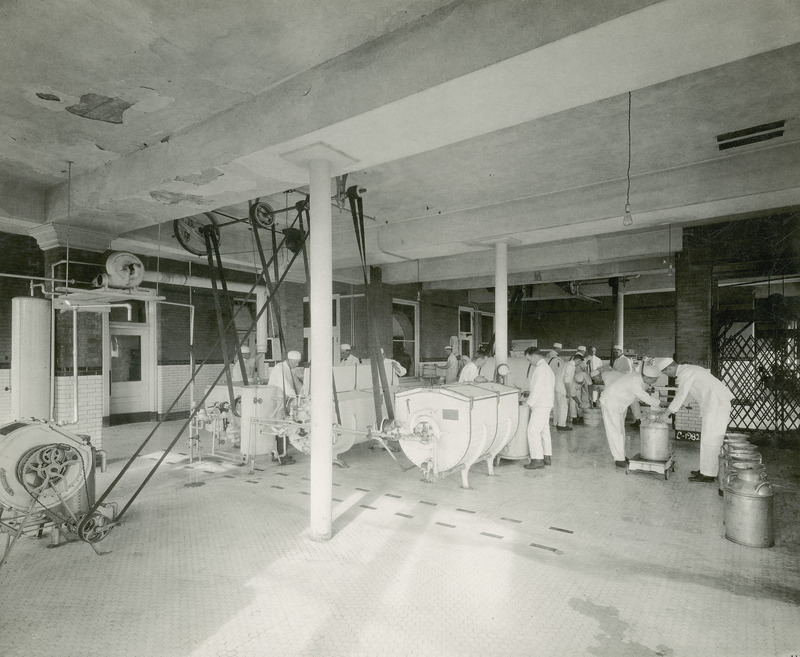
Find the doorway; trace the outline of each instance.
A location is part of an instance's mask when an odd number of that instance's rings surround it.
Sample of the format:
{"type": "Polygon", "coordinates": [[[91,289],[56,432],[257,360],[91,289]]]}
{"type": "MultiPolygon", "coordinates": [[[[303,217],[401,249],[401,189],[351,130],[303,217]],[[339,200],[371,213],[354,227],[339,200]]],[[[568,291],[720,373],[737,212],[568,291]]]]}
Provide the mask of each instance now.
{"type": "Polygon", "coordinates": [[[419,350],[419,303],[397,299],[393,299],[392,314],[392,358],[402,365],[407,371],[409,376],[418,376],[419,350]]]}
{"type": "Polygon", "coordinates": [[[474,344],[474,316],[472,308],[459,307],[459,343],[460,355],[465,355],[471,359],[473,354],[474,344]]]}
{"type": "Polygon", "coordinates": [[[109,318],[108,342],[109,366],[109,424],[113,425],[154,419],[151,407],[153,368],[153,351],[151,343],[151,327],[147,320],[147,308],[145,302],[132,302],[134,309],[131,315],[131,320],[127,321],[125,309],[113,309],[109,318]]]}

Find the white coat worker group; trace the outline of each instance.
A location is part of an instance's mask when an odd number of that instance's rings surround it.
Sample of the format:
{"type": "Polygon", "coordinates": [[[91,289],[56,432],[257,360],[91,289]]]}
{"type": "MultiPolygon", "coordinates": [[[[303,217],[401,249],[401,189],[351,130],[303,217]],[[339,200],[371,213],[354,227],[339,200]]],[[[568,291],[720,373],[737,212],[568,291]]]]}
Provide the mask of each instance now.
{"type": "Polygon", "coordinates": [[[660,401],[655,397],[649,397],[644,390],[645,386],[652,385],[662,372],[671,378],[675,376],[678,390],[671,403],[659,416],[658,420],[663,423],[669,423],[669,416],[675,414],[689,397],[699,403],[701,416],[700,468],[692,471],[688,481],[706,483],[715,482],[718,471],[718,453],[723,441],[730,420],[732,392],[706,368],[687,364],[679,365],[670,358],[654,358],[643,366],[641,374],[634,372],[624,374],[609,383],[601,396],[600,401],[607,437],[616,465],[624,467],[627,461],[624,452],[624,418],[629,404],[641,400],[655,408],[660,408],[660,401]]]}
{"type": "MultiPolygon", "coordinates": [[[[730,420],[732,392],[707,369],[689,364],[679,365],[670,358],[654,358],[645,362],[641,371],[613,372],[600,398],[600,406],[607,439],[616,467],[626,467],[628,460],[625,454],[625,417],[629,406],[643,402],[655,409],[661,408],[661,398],[647,394],[646,388],[653,385],[662,373],[671,378],[675,377],[678,389],[674,399],[657,419],[666,424],[670,416],[677,412],[689,396],[699,404],[702,419],[700,449],[700,468],[692,471],[688,481],[706,483],[715,482],[718,469],[718,454],[730,420]]],[[[525,465],[525,469],[539,469],[552,464],[552,447],[549,423],[549,417],[552,409],[555,425],[566,421],[565,408],[557,408],[560,401],[558,378],[550,364],[555,354],[530,347],[525,352],[526,358],[534,365],[530,377],[527,403],[531,410],[527,433],[531,462],[525,465]]],[[[554,349],[561,349],[557,342],[554,349]]]]}
{"type": "Polygon", "coordinates": [[[586,357],[586,346],[579,346],[573,356],[565,362],[560,356],[563,344],[556,342],[551,349],[544,356],[547,363],[554,375],[554,392],[553,413],[554,423],[557,431],[572,431],[571,423],[579,424],[583,422],[582,414],[583,394],[578,388],[587,385],[590,381],[584,379],[583,372],[585,368],[583,362],[586,357]]]}

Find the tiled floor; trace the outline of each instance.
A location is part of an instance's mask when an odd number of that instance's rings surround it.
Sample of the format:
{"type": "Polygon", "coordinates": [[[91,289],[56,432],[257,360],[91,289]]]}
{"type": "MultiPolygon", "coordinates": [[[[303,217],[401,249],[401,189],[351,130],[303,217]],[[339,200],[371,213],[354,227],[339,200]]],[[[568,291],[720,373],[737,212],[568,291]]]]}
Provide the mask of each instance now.
{"type": "MultiPolygon", "coordinates": [[[[472,468],[470,490],[462,490],[458,473],[435,483],[422,482],[416,469],[403,472],[386,453],[358,445],[343,455],[351,467],[334,470],[334,538],[322,544],[308,539],[309,461],[302,454],[295,465],[280,467],[260,456],[255,472],[223,458],[165,463],[109,536],[98,544],[102,557],[79,541],[48,550],[47,539],[21,538],[0,574],[0,656],[9,657],[336,656],[592,655],[751,656],[800,654],[800,451],[762,448],[770,479],[775,485],[775,548],[761,549],[737,545],[723,538],[723,502],[715,485],[687,483],[688,471],[697,467],[697,444],[675,443],[676,473],[667,481],[657,473],[626,473],[614,467],[601,428],[579,427],[570,434],[554,432],[553,466],[541,471],[525,471],[520,461],[504,462],[489,479],[484,463],[472,468]]],[[[155,462],[149,455],[166,444],[154,442],[128,472],[110,498],[123,503],[155,462]]],[[[153,425],[116,428],[119,454],[124,440],[137,444],[153,425]]],[[[125,462],[113,459],[107,473],[97,475],[102,492],[125,462]]],[[[168,442],[181,423],[167,423],[158,439],[168,442]]],[[[175,451],[187,451],[182,438],[175,451]]]]}

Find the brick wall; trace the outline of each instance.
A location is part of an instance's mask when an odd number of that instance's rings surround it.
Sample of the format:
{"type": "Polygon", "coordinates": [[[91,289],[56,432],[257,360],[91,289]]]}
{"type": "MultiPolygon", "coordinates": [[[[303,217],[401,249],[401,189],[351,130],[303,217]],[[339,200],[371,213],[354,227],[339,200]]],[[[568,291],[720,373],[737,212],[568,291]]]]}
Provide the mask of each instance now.
{"type": "MultiPolygon", "coordinates": [[[[18,275],[30,275],[40,277],[45,276],[44,259],[35,239],[25,236],[0,233],[0,255],[2,259],[0,266],[2,273],[18,275]]],[[[12,298],[20,296],[30,296],[30,282],[26,280],[0,277],[0,368],[9,366],[11,358],[11,316],[12,298]]],[[[36,295],[41,297],[41,291],[37,291],[36,295]]]]}
{"type": "MultiPolygon", "coordinates": [[[[102,448],[103,402],[103,383],[101,375],[78,376],[78,424],[66,424],[63,428],[73,433],[90,435],[93,445],[98,449],[102,448]]],[[[74,416],[74,401],[73,378],[69,376],[57,376],[55,382],[55,421],[61,423],[72,423],[74,416]]]]}
{"type": "MultiPolygon", "coordinates": [[[[92,312],[78,312],[77,316],[78,358],[78,370],[80,374],[102,374],[102,314],[92,312]]],[[[55,365],[56,375],[71,375],[73,370],[73,336],[75,313],[71,312],[57,312],[55,318],[55,365]]]]}
{"type": "MultiPolygon", "coordinates": [[[[189,381],[190,375],[190,369],[188,364],[184,365],[160,365],[157,372],[158,382],[158,393],[157,412],[161,420],[179,393],[189,381]]],[[[195,402],[198,402],[220,372],[222,368],[221,364],[211,364],[203,367],[195,378],[194,389],[195,402]]],[[[190,398],[188,389],[170,412],[170,418],[174,415],[185,415],[190,410],[190,398]]]]}
{"type": "Polygon", "coordinates": [[[676,430],[701,432],[701,418],[699,405],[688,398],[682,408],[674,415],[674,425],[676,430]]]}
{"type": "MultiPolygon", "coordinates": [[[[562,343],[565,348],[574,348],[580,345],[596,346],[599,357],[609,360],[614,339],[615,310],[610,297],[600,297],[600,304],[574,299],[523,302],[522,312],[514,315],[515,321],[509,325],[509,342],[513,339],[537,339],[540,346],[547,347],[556,342],[562,343]]],[[[624,344],[626,353],[651,356],[673,356],[675,340],[675,307],[676,299],[674,293],[650,293],[624,295],[624,344]]]]}
{"type": "Polygon", "coordinates": [[[449,343],[450,336],[458,335],[459,331],[458,321],[459,306],[468,306],[466,294],[427,291],[422,294],[420,305],[420,360],[444,360],[444,354],[443,347],[449,343]]]}
{"type": "Polygon", "coordinates": [[[707,367],[711,367],[711,313],[712,291],[712,268],[707,265],[694,265],[688,256],[680,257],[679,253],[676,257],[676,272],[675,281],[677,294],[675,320],[675,352],[678,363],[685,362],[707,367]]]}

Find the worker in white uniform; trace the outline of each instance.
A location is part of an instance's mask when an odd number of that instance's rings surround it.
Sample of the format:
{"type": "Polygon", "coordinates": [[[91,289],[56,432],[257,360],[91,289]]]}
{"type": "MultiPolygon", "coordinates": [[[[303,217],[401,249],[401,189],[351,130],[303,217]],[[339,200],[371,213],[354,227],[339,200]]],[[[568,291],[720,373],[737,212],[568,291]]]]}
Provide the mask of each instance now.
{"type": "MultiPolygon", "coordinates": [[[[302,387],[303,370],[298,367],[302,355],[296,351],[289,351],[286,360],[276,364],[271,370],[263,401],[266,418],[283,418],[286,414],[286,403],[288,399],[298,396],[302,387]]],[[[288,454],[288,440],[285,434],[276,432],[276,447],[275,458],[281,466],[295,462],[294,458],[288,454]]]]}
{"type": "Polygon", "coordinates": [[[563,368],[563,379],[566,391],[568,404],[568,418],[571,424],[581,424],[583,421],[579,397],[580,393],[579,388],[575,380],[576,375],[578,372],[578,365],[582,363],[583,359],[582,354],[576,353],[566,362],[563,368]]]}
{"type": "Polygon", "coordinates": [[[555,380],[553,415],[554,423],[558,431],[572,431],[571,427],[567,426],[568,404],[566,387],[564,383],[563,375],[564,361],[558,356],[563,344],[556,342],[546,356],[547,362],[554,374],[555,380]]]}
{"type": "Polygon", "coordinates": [[[452,347],[447,344],[444,348],[447,357],[445,365],[436,365],[437,369],[444,370],[445,384],[452,384],[458,382],[458,359],[454,353],[452,347]]]}
{"type": "Polygon", "coordinates": [[[596,356],[596,346],[590,346],[588,350],[588,355],[584,358],[587,366],[587,371],[590,373],[601,368],[603,364],[601,359],[596,356]]]}
{"type": "Polygon", "coordinates": [[[715,481],[718,473],[718,454],[730,421],[732,392],[706,368],[687,364],[679,365],[670,358],[655,358],[652,363],[669,377],[677,377],[678,390],[668,408],[658,419],[662,422],[669,422],[669,416],[675,414],[690,396],[699,404],[701,413],[700,466],[699,470],[692,471],[688,481],[709,483],[715,481]]]}
{"type": "MultiPolygon", "coordinates": [[[[241,351],[244,362],[248,383],[253,383],[256,376],[256,359],[251,357],[251,348],[247,345],[241,345],[241,351]]],[[[243,383],[242,369],[238,357],[235,357],[230,365],[231,369],[231,379],[233,383],[243,383]]]]}
{"type": "Polygon", "coordinates": [[[529,381],[529,389],[527,403],[530,408],[530,417],[527,429],[527,437],[531,461],[523,467],[529,469],[540,469],[552,464],[552,450],[549,419],[554,400],[555,376],[545,360],[544,352],[534,347],[530,347],[525,350],[525,357],[533,365],[529,381]]]}
{"type": "Polygon", "coordinates": [[[660,375],[660,371],[656,368],[648,365],[644,367],[642,373],[636,372],[630,372],[616,376],[611,382],[606,385],[599,402],[607,440],[616,466],[625,467],[628,461],[625,455],[625,418],[628,406],[635,400],[649,404],[653,408],[660,408],[660,398],[646,394],[645,386],[653,385],[660,375]]]}
{"type": "Polygon", "coordinates": [[[385,351],[382,347],[380,351],[385,363],[391,367],[387,369],[389,387],[395,392],[399,387],[399,378],[407,374],[407,370],[397,361],[385,356],[385,351]]]}
{"type": "Polygon", "coordinates": [[[351,345],[346,343],[342,343],[340,347],[341,354],[340,365],[349,365],[347,366],[357,365],[361,363],[360,359],[351,353],[351,345]]]}
{"type": "MultiPolygon", "coordinates": [[[[612,369],[623,374],[634,371],[633,363],[629,358],[625,356],[621,345],[614,345],[612,351],[612,369]]],[[[641,426],[641,409],[638,400],[634,400],[630,407],[634,420],[632,425],[635,429],[641,426]]]]}
{"type": "Polygon", "coordinates": [[[472,360],[466,364],[459,375],[458,383],[468,383],[472,382],[477,383],[487,382],[489,380],[480,374],[480,369],[485,365],[488,357],[486,353],[479,350],[474,355],[472,360]]]}

